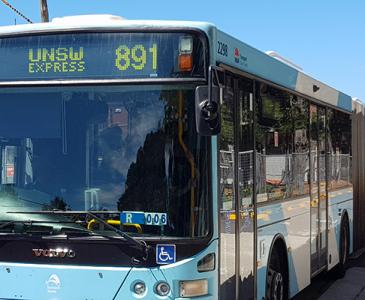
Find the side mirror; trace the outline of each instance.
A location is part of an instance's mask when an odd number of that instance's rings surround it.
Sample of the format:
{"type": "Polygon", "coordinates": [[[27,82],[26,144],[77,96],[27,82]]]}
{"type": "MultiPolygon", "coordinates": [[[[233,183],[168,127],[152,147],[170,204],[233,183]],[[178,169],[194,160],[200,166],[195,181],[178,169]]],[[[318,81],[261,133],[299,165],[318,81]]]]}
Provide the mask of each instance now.
{"type": "Polygon", "coordinates": [[[212,87],[211,99],[209,100],[208,92],[209,86],[197,86],[195,93],[195,105],[196,127],[197,131],[199,135],[205,136],[209,136],[216,135],[220,133],[220,121],[219,100],[219,96],[220,92],[218,87],[212,87]]]}
{"type": "Polygon", "coordinates": [[[221,129],[220,114],[220,99],[221,95],[220,90],[224,87],[225,79],[225,73],[223,69],[219,67],[215,66],[210,66],[209,69],[208,86],[197,86],[195,93],[195,102],[196,124],[196,128],[199,135],[206,136],[210,136],[219,134],[221,129]]]}

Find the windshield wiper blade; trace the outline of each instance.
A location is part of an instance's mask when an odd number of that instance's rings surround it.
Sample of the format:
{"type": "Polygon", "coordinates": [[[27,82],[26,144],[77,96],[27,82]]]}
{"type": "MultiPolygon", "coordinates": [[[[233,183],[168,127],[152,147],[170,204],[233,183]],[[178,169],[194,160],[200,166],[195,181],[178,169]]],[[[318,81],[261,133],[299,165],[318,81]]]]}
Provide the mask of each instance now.
{"type": "MultiPolygon", "coordinates": [[[[75,222],[73,221],[64,221],[56,220],[58,221],[46,220],[34,220],[28,219],[30,220],[17,220],[1,221],[0,225],[0,229],[6,228],[7,226],[15,224],[21,224],[28,225],[28,223],[31,227],[34,224],[65,224],[69,223],[71,224],[75,224],[75,222]]],[[[9,212],[7,213],[11,213],[13,212],[9,212]]]]}
{"type": "Polygon", "coordinates": [[[135,245],[142,251],[143,255],[142,259],[146,260],[148,256],[148,253],[149,247],[144,240],[138,240],[126,233],[111,225],[101,218],[90,212],[87,212],[88,215],[94,219],[101,223],[108,228],[112,230],[131,243],[135,245]]]}
{"type": "MultiPolygon", "coordinates": [[[[7,226],[12,225],[19,222],[20,221],[6,221],[6,222],[0,225],[0,229],[6,228],[7,226]]],[[[29,222],[30,221],[21,221],[21,223],[25,224],[29,222]]]]}
{"type": "MultiPolygon", "coordinates": [[[[88,216],[103,224],[103,225],[116,233],[120,236],[124,238],[130,244],[136,246],[138,250],[142,253],[142,260],[145,261],[147,260],[150,248],[144,240],[138,240],[125,232],[122,231],[109,224],[104,220],[93,213],[111,214],[112,213],[119,213],[121,212],[97,211],[92,213],[88,211],[67,211],[53,210],[51,211],[42,211],[20,212],[9,212],[7,213],[28,214],[36,214],[53,215],[51,214],[58,215],[81,215],[83,214],[88,216]]],[[[97,233],[95,235],[99,235],[109,239],[113,238],[97,233]]],[[[140,262],[137,258],[133,258],[136,264],[140,262]]],[[[47,221],[43,221],[43,223],[52,223],[47,221]]],[[[62,221],[57,221],[57,223],[65,223],[62,221]]],[[[91,232],[95,234],[92,230],[91,232]]]]}
{"type": "MultiPolygon", "coordinates": [[[[40,234],[47,234],[47,236],[53,235],[53,231],[45,229],[51,224],[74,224],[79,222],[72,221],[50,220],[34,220],[30,219],[28,220],[5,220],[0,222],[0,234],[9,233],[7,234],[13,233],[22,235],[27,234],[25,235],[40,234]],[[2,232],[1,230],[9,226],[15,226],[17,224],[19,224],[30,227],[22,231],[18,232],[2,232]],[[45,230],[40,230],[42,229],[36,228],[39,230],[32,230],[35,225],[43,225],[45,230]]],[[[89,235],[98,235],[90,230],[80,228],[76,228],[70,227],[67,235],[73,234],[74,233],[81,234],[83,233],[89,235]]]]}

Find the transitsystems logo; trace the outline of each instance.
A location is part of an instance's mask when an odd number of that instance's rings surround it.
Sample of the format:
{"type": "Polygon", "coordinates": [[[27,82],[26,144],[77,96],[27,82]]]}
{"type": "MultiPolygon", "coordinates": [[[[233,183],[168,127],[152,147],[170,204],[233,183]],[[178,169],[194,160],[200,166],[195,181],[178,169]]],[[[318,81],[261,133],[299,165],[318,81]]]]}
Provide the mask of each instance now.
{"type": "Polygon", "coordinates": [[[234,58],[236,63],[239,63],[240,52],[238,48],[235,48],[234,51],[234,58]]]}

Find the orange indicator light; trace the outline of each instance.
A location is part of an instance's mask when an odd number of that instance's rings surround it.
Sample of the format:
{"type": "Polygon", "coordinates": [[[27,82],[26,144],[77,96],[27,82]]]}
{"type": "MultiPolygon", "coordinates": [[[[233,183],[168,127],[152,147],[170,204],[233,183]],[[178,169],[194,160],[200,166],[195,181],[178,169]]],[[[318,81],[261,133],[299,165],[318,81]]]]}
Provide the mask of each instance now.
{"type": "Polygon", "coordinates": [[[190,54],[180,54],[179,57],[179,70],[182,71],[191,71],[193,66],[193,62],[192,55],[190,54]]]}

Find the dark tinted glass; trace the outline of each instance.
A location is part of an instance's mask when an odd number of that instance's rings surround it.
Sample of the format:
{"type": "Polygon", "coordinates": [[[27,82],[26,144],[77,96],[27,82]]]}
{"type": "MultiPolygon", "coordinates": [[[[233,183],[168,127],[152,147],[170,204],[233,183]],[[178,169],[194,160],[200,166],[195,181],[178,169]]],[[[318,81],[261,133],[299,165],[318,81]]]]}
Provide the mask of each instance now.
{"type": "Polygon", "coordinates": [[[308,124],[308,110],[306,101],[288,93],[266,85],[261,83],[256,103],[256,119],[257,125],[255,129],[257,154],[256,158],[257,184],[257,201],[260,202],[284,199],[308,193],[309,189],[308,182],[308,170],[309,160],[307,130],[308,124]]]}
{"type": "Polygon", "coordinates": [[[72,33],[74,34],[35,35],[22,37],[4,38],[0,40],[0,80],[6,81],[11,80],[37,80],[60,79],[104,79],[155,78],[188,77],[204,77],[204,53],[203,40],[197,36],[183,33],[72,33]],[[179,66],[179,56],[187,55],[192,57],[192,66],[182,71],[179,66]]]}
{"type": "Polygon", "coordinates": [[[351,154],[351,120],[350,115],[336,110],[328,109],[328,125],[329,130],[328,139],[329,156],[328,163],[328,185],[329,189],[335,189],[341,187],[350,185],[352,181],[351,154]]]}
{"type": "MultiPolygon", "coordinates": [[[[194,86],[142,86],[30,89],[2,90],[0,97],[0,162],[2,167],[0,191],[0,221],[8,221],[16,218],[26,220],[37,219],[41,216],[6,214],[10,211],[33,211],[57,209],[83,211],[106,211],[105,219],[120,221],[119,211],[139,213],[159,213],[159,224],[147,218],[140,225],[142,234],[186,237],[207,235],[210,221],[208,200],[209,160],[208,138],[198,136],[195,130],[194,101],[194,86]]],[[[130,226],[124,230],[134,229],[130,226]]]]}
{"type": "Polygon", "coordinates": [[[219,186],[220,208],[220,235],[221,239],[220,250],[220,257],[221,261],[220,272],[220,295],[222,299],[234,299],[236,292],[236,265],[238,260],[236,256],[236,224],[236,201],[235,186],[236,182],[235,173],[235,155],[236,151],[235,146],[235,98],[234,81],[232,77],[227,77],[227,85],[224,92],[223,102],[221,106],[221,133],[219,137],[219,160],[220,182],[219,186]]]}
{"type": "Polygon", "coordinates": [[[291,107],[293,124],[293,143],[294,141],[292,157],[290,161],[291,177],[291,196],[297,196],[307,194],[309,193],[309,149],[308,126],[309,120],[308,101],[299,97],[292,97],[292,103],[291,107]]]}

